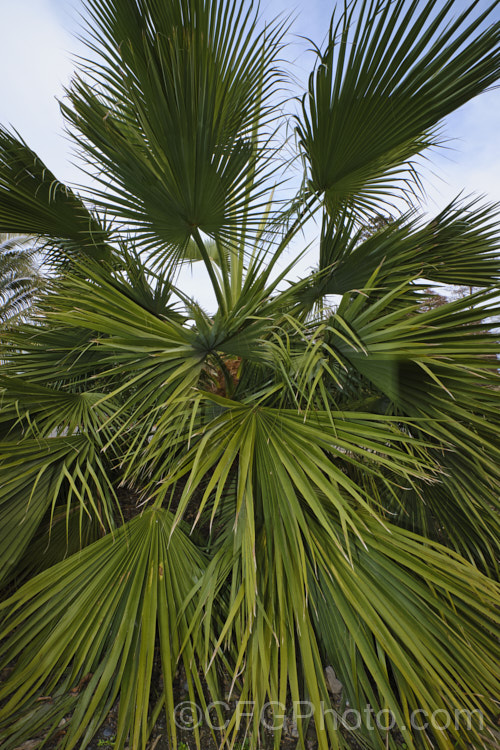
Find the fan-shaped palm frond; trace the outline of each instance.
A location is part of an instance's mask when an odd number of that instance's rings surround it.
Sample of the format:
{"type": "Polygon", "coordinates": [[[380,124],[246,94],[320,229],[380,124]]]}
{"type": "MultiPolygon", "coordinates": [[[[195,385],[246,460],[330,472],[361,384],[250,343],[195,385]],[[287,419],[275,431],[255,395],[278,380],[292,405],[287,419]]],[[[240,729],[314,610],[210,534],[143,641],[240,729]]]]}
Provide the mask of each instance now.
{"type": "Polygon", "coordinates": [[[498,29],[495,23],[485,29],[481,26],[495,4],[471,20],[474,4],[454,18],[455,2],[431,0],[424,5],[419,0],[388,2],[384,0],[363,0],[351,4],[338,20],[332,18],[326,50],[320,53],[317,68],[311,75],[308,94],[304,97],[302,118],[296,123],[299,141],[309,165],[311,190],[324,194],[328,213],[335,216],[348,207],[363,214],[386,203],[391,205],[398,191],[411,200],[416,176],[414,160],[425,148],[440,141],[435,127],[449,113],[497,81],[500,57],[493,45],[498,44],[498,29]]]}
{"type": "MultiPolygon", "coordinates": [[[[191,638],[184,643],[194,605],[185,608],[186,599],[206,566],[203,556],[179,528],[171,535],[171,516],[167,511],[152,510],[126,524],[112,536],[105,537],[38,576],[35,584],[21,590],[11,601],[1,637],[15,628],[15,635],[4,643],[3,655],[9,660],[20,657],[9,681],[0,694],[6,703],[1,714],[5,747],[15,747],[25,730],[26,722],[36,723],[39,712],[30,710],[29,699],[43,686],[44,692],[53,695],[49,716],[57,724],[71,706],[75,719],[64,743],[69,748],[86,745],[120,694],[121,707],[116,741],[122,747],[130,731],[130,743],[136,747],[145,744],[148,734],[148,712],[157,633],[164,687],[158,696],[150,696],[170,712],[173,708],[172,683],[182,645],[190,694],[204,701],[201,685],[196,673],[191,677],[195,653],[191,638]],[[32,612],[33,625],[24,617],[26,607],[32,612]],[[53,597],[50,611],[45,606],[46,596],[53,597]],[[27,654],[36,653],[36,670],[27,654]],[[181,567],[183,571],[182,582],[176,575],[181,567]],[[81,686],[76,690],[71,689],[76,681],[81,686]]],[[[174,724],[171,730],[175,742],[174,724]]]]}

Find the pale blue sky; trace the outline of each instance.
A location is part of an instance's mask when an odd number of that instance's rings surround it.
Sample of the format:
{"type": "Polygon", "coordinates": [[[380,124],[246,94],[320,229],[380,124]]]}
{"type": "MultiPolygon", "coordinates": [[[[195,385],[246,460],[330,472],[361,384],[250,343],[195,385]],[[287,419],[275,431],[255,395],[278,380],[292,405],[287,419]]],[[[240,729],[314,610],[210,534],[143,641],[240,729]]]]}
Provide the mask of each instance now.
{"type": "MultiPolygon", "coordinates": [[[[0,123],[15,127],[32,148],[36,150],[60,180],[79,181],[79,173],[71,163],[71,147],[63,132],[63,123],[56,100],[62,93],[62,86],[68,83],[74,68],[72,58],[85,50],[74,36],[78,29],[81,0],[0,0],[0,26],[2,30],[2,42],[0,46],[0,123]]],[[[426,170],[424,181],[428,196],[428,211],[436,212],[460,192],[482,194],[500,203],[500,90],[494,90],[474,100],[450,117],[445,126],[445,133],[453,138],[446,152],[432,155],[432,170],[426,170]]],[[[302,35],[321,42],[326,32],[330,16],[335,3],[324,0],[297,0],[295,5],[283,0],[261,0],[262,13],[269,18],[280,12],[294,12],[296,19],[293,30],[297,36],[292,38],[288,57],[294,61],[296,76],[305,80],[311,61],[306,42],[297,37],[302,35]]],[[[485,9],[490,1],[480,0],[479,9],[485,9]]],[[[459,0],[456,8],[465,7],[467,0],[459,0]]],[[[500,7],[495,13],[500,17],[500,7]]]]}
{"type": "MultiPolygon", "coordinates": [[[[72,57],[83,49],[73,35],[78,29],[81,0],[0,0],[0,26],[3,30],[0,51],[0,123],[13,125],[35,150],[39,152],[62,180],[76,178],[76,173],[69,163],[70,153],[69,145],[62,135],[62,120],[55,97],[62,94],[62,85],[68,82],[73,68],[72,57]]],[[[486,94],[467,105],[449,119],[445,132],[454,139],[450,144],[453,149],[433,158],[433,164],[440,179],[426,179],[430,199],[441,205],[459,191],[486,193],[500,202],[500,90],[486,94]]],[[[293,12],[297,17],[294,27],[295,33],[322,41],[334,3],[327,0],[298,0],[294,5],[285,0],[263,0],[262,7],[264,16],[272,16],[279,12],[293,12]]],[[[306,76],[310,59],[305,41],[295,38],[288,53],[295,62],[297,76],[306,76]]],[[[459,0],[456,7],[465,7],[467,0],[459,0]]],[[[484,9],[489,3],[484,0],[478,6],[484,9]]],[[[496,12],[500,18],[500,7],[496,12]]]]}

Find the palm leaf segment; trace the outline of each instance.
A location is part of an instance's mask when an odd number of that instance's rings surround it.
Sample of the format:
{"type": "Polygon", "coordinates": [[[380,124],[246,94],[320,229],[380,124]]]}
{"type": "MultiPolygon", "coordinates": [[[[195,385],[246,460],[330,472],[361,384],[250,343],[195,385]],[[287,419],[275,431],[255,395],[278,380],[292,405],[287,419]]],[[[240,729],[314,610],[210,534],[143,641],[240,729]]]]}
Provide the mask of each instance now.
{"type": "MultiPolygon", "coordinates": [[[[367,239],[358,231],[364,216],[408,186],[408,164],[429,144],[442,117],[498,79],[498,28],[467,12],[447,26],[455,4],[356,3],[332,29],[296,124],[307,178],[290,208],[263,194],[280,158],[271,140],[282,28],[261,30],[252,7],[231,2],[87,1],[93,32],[89,42],[101,59],[76,79],[64,108],[89,168],[105,187],[81,196],[60,185],[23,142],[5,131],[0,140],[0,229],[40,236],[60,271],[45,287],[31,320],[3,335],[0,428],[2,550],[1,665],[10,672],[0,692],[0,738],[7,749],[31,737],[57,735],[61,747],[86,747],[119,699],[116,747],[145,748],[155,720],[165,710],[170,743],[177,743],[174,682],[182,663],[190,699],[204,708],[228,689],[255,703],[249,738],[256,745],[266,703],[287,706],[310,700],[320,748],[347,747],[350,733],[331,707],[323,666],[332,664],[344,687],[342,700],[362,713],[356,741],[372,748],[397,747],[398,736],[368,722],[363,709],[390,710],[408,748],[488,746],[498,691],[499,495],[497,338],[488,321],[498,313],[499,246],[495,208],[456,202],[429,223],[405,215],[367,239]],[[320,212],[319,270],[281,292],[277,263],[312,213],[320,212]],[[181,264],[202,260],[220,305],[215,315],[206,314],[175,280],[181,264]],[[471,297],[423,312],[418,278],[480,287],[471,297]],[[410,717],[415,710],[452,713],[453,725],[415,730],[410,717]],[[466,711],[481,713],[485,724],[468,727],[466,711]],[[326,305],[329,293],[342,296],[335,310],[326,305]]],[[[232,742],[244,728],[217,703],[217,743],[232,742]]],[[[266,720],[275,724],[274,744],[282,737],[278,710],[266,720]]],[[[296,717],[301,745],[307,724],[296,717]]]]}

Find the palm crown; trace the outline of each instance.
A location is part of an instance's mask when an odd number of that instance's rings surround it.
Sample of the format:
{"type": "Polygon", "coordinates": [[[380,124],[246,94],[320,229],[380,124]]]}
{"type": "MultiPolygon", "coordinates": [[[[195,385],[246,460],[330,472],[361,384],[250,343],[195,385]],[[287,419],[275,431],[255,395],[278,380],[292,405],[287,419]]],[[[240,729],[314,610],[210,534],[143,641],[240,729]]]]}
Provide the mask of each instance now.
{"type": "MultiPolygon", "coordinates": [[[[144,748],[157,717],[165,710],[170,741],[176,744],[174,677],[183,663],[190,700],[205,707],[231,685],[242,701],[254,701],[250,742],[257,743],[265,702],[311,701],[320,748],[347,747],[350,733],[335,726],[323,667],[333,665],[351,709],[392,710],[400,735],[363,721],[355,736],[364,747],[422,747],[488,747],[495,718],[499,651],[499,485],[497,340],[486,320],[497,312],[498,241],[496,209],[472,200],[454,203],[429,221],[408,212],[369,235],[362,228],[378,213],[413,197],[418,184],[417,157],[440,138],[437,128],[446,115],[493,84],[500,75],[500,25],[474,8],[459,14],[453,1],[376,0],[354,3],[334,16],[294,122],[296,157],[304,172],[298,192],[287,202],[278,189],[286,163],[280,145],[287,104],[282,104],[284,23],[263,24],[252,4],[228,0],[86,0],[91,63],[84,61],[61,107],[93,185],[78,192],[61,183],[17,135],[0,130],[0,231],[34,234],[53,268],[32,320],[2,334],[0,441],[3,601],[0,605],[3,666],[13,665],[0,691],[0,735],[6,748],[16,748],[25,737],[56,734],[62,718],[72,716],[57,737],[62,748],[86,747],[119,697],[116,747],[144,748]],[[218,304],[215,314],[207,314],[178,282],[181,267],[203,262],[218,304]],[[413,711],[481,711],[485,724],[414,730],[408,718],[413,711]],[[311,218],[317,219],[316,270],[295,283],[283,284],[297,260],[302,229],[311,218]],[[474,295],[425,311],[419,280],[475,286],[474,295]]],[[[235,711],[215,741],[232,742],[241,730],[235,711]]],[[[275,744],[282,737],[276,715],[275,744]]],[[[301,744],[306,726],[297,720],[301,744]]]]}

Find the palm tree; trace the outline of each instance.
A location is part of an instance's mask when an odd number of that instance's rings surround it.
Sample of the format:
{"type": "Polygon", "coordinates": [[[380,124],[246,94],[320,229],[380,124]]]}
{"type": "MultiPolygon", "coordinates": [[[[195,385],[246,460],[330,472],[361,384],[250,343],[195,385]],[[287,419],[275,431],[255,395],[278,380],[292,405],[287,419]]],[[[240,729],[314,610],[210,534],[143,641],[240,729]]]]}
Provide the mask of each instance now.
{"type": "MultiPolygon", "coordinates": [[[[274,744],[280,745],[283,708],[310,706],[320,749],[348,747],[352,735],[343,709],[361,711],[355,736],[359,746],[377,748],[488,748],[493,736],[498,688],[500,587],[498,583],[500,466],[497,340],[484,321],[498,311],[499,242],[497,209],[474,200],[455,202],[429,221],[408,210],[370,236],[361,234],[369,219],[416,197],[419,155],[438,142],[442,118],[496,82],[500,74],[500,26],[486,10],[458,12],[454,0],[364,0],[335,13],[298,111],[280,98],[287,81],[282,62],[286,26],[280,20],[264,26],[252,4],[229,0],[86,0],[91,61],[83,64],[61,107],[94,187],[77,192],[62,184],[16,134],[0,131],[0,231],[28,233],[42,241],[54,270],[33,319],[11,330],[2,354],[0,431],[1,635],[0,735],[5,749],[18,747],[26,738],[55,736],[60,748],[85,748],[119,700],[115,747],[145,748],[153,726],[164,710],[170,744],[177,746],[175,671],[185,669],[189,700],[210,712],[220,745],[237,739],[251,701],[250,743],[256,746],[264,717],[275,723],[274,744]],[[179,280],[179,270],[192,261],[202,263],[218,304],[214,313],[204,311],[179,280]],[[420,280],[476,287],[473,295],[424,312],[425,285],[420,280]],[[320,228],[312,246],[318,267],[305,278],[286,284],[301,253],[313,219],[320,228]],[[326,676],[325,667],[333,667],[343,692],[332,709],[326,676]],[[291,163],[280,134],[293,121],[297,152],[291,163]],[[392,711],[396,732],[372,720],[381,711],[392,711]],[[231,689],[243,708],[219,704],[231,689]],[[283,181],[298,174],[296,195],[283,181]]],[[[308,726],[294,711],[301,747],[308,726]]]]}
{"type": "Polygon", "coordinates": [[[31,304],[35,292],[40,282],[33,260],[35,250],[31,245],[28,238],[16,235],[0,234],[0,324],[11,322],[27,309],[31,304]]]}

